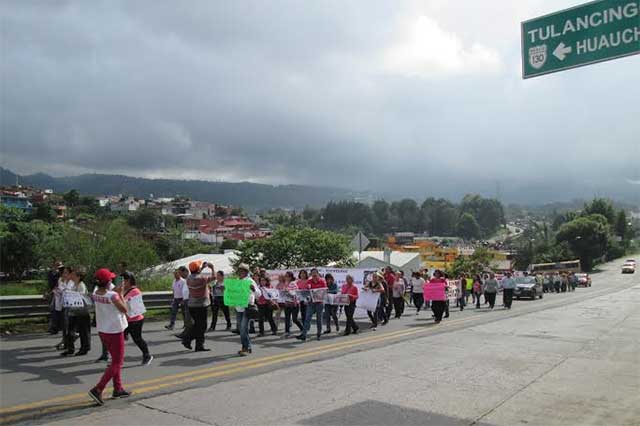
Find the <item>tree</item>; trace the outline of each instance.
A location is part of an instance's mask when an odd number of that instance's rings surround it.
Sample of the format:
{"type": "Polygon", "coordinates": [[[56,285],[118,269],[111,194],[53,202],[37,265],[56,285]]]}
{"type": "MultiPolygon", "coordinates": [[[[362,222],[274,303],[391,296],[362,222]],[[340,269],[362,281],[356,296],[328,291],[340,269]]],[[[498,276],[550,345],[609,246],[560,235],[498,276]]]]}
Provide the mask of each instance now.
{"type": "Polygon", "coordinates": [[[241,263],[246,263],[253,267],[258,266],[270,269],[322,266],[332,263],[347,265],[352,264],[352,251],[349,245],[349,237],[332,232],[310,228],[289,228],[281,227],[276,230],[270,238],[246,241],[239,249],[239,253],[235,262],[235,266],[241,263]]]}
{"type": "Polygon", "coordinates": [[[488,237],[494,234],[505,221],[505,215],[503,206],[497,199],[487,199],[475,194],[466,194],[462,200],[459,209],[461,214],[467,213],[472,215],[479,225],[481,232],[481,236],[488,237]]]}
{"type": "Polygon", "coordinates": [[[457,228],[457,232],[459,236],[466,240],[471,240],[480,238],[481,233],[481,229],[473,215],[469,213],[463,213],[458,222],[457,228]]]}
{"type": "Polygon", "coordinates": [[[605,217],[609,225],[614,225],[616,217],[615,210],[610,200],[599,198],[594,198],[590,203],[586,203],[584,206],[583,216],[587,216],[595,214],[599,214],[605,217]]]}
{"type": "Polygon", "coordinates": [[[406,198],[398,202],[393,202],[390,207],[390,212],[399,219],[400,230],[415,232],[420,232],[422,228],[421,212],[415,200],[406,198]]]}
{"type": "Polygon", "coordinates": [[[443,198],[438,199],[432,198],[427,198],[421,206],[423,225],[430,235],[435,236],[452,236],[456,234],[456,228],[458,212],[454,204],[443,198]]]}
{"type": "Polygon", "coordinates": [[[51,223],[55,221],[57,217],[56,213],[50,205],[46,203],[37,204],[31,215],[32,219],[39,220],[44,222],[51,223]]]}
{"type": "Polygon", "coordinates": [[[581,266],[584,271],[591,271],[595,259],[604,255],[607,249],[609,233],[607,218],[599,214],[592,214],[592,215],[580,217],[562,225],[556,237],[558,242],[567,242],[572,251],[580,257],[581,266]]]}
{"type": "Polygon", "coordinates": [[[74,207],[78,205],[80,200],[80,196],[78,191],[74,189],[73,189],[63,194],[63,199],[65,203],[68,207],[74,207]]]}
{"type": "Polygon", "coordinates": [[[52,228],[49,224],[36,220],[29,222],[0,222],[0,266],[1,270],[8,273],[13,277],[20,279],[24,270],[38,268],[39,262],[37,246],[47,239],[51,233],[52,228]]]}
{"type": "Polygon", "coordinates": [[[390,211],[390,207],[388,202],[384,200],[376,200],[373,204],[371,208],[373,216],[373,231],[378,234],[382,234],[390,228],[390,220],[391,216],[390,211]]]}
{"type": "Polygon", "coordinates": [[[66,225],[62,225],[57,232],[37,246],[40,266],[49,266],[53,260],[62,260],[67,264],[75,266],[83,266],[87,269],[89,278],[97,268],[107,267],[114,270],[119,262],[126,262],[132,272],[138,273],[145,269],[158,263],[159,259],[152,245],[143,239],[122,219],[96,223],[92,228],[86,229],[66,225]]]}
{"type": "Polygon", "coordinates": [[[614,230],[616,235],[622,238],[622,240],[626,240],[628,236],[629,232],[629,223],[625,212],[622,208],[618,213],[615,220],[614,230]]]}
{"type": "Polygon", "coordinates": [[[238,248],[238,240],[226,239],[221,243],[220,248],[222,250],[234,250],[238,248]]]}
{"type": "Polygon", "coordinates": [[[150,232],[160,232],[163,228],[163,218],[158,210],[144,208],[136,211],[127,217],[127,221],[129,225],[137,229],[150,232]]]}
{"type": "Polygon", "coordinates": [[[471,256],[458,256],[448,272],[454,277],[458,276],[462,273],[469,275],[477,275],[489,269],[492,258],[490,253],[484,248],[477,248],[471,256]]]}

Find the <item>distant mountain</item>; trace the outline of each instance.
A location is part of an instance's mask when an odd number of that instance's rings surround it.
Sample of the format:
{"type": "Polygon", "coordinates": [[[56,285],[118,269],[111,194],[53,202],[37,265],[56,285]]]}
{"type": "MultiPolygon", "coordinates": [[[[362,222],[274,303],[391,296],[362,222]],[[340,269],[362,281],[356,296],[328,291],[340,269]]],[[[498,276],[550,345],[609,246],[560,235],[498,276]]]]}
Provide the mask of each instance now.
{"type": "Polygon", "coordinates": [[[281,185],[277,186],[244,182],[233,183],[229,182],[216,182],[197,180],[154,179],[138,178],[119,175],[92,174],[64,177],[54,177],[41,173],[23,176],[17,175],[9,170],[0,168],[0,185],[14,185],[17,177],[20,184],[45,189],[52,189],[56,192],[64,192],[74,189],[85,195],[115,195],[120,194],[143,198],[149,197],[151,193],[155,197],[173,197],[180,195],[196,200],[213,202],[228,205],[239,206],[252,211],[270,208],[288,208],[301,209],[307,206],[320,207],[332,200],[370,199],[372,194],[345,189],[297,185],[281,185]]]}

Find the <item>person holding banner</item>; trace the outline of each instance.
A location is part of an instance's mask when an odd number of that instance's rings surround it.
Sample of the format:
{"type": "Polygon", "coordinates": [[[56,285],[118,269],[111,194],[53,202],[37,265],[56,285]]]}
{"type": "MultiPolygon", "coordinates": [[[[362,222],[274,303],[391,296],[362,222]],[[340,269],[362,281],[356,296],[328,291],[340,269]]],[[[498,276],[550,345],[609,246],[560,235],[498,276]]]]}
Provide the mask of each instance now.
{"type": "Polygon", "coordinates": [[[356,307],[356,302],[359,296],[359,292],[358,287],[354,283],[354,278],[350,275],[346,275],[346,283],[342,287],[341,294],[345,294],[349,296],[350,300],[350,304],[343,309],[345,313],[347,318],[346,325],[346,329],[344,333],[345,336],[352,334],[357,334],[359,330],[358,326],[354,320],[354,315],[356,307]]]}
{"type": "Polygon", "coordinates": [[[378,320],[381,315],[385,313],[384,309],[381,304],[382,295],[385,293],[385,289],[382,283],[384,276],[379,272],[375,272],[372,276],[371,280],[364,284],[363,289],[366,292],[370,292],[378,295],[375,311],[367,310],[368,315],[372,324],[370,327],[374,332],[377,328],[378,324],[378,320]]]}
{"type": "Polygon", "coordinates": [[[100,338],[111,355],[111,361],[98,383],[89,392],[89,396],[99,405],[105,405],[101,395],[109,381],[113,380],[113,398],[121,398],[130,396],[130,393],[123,388],[121,376],[121,372],[124,361],[125,348],[124,341],[124,331],[127,326],[126,312],[127,308],[118,293],[108,289],[112,284],[112,280],[117,276],[108,269],[102,268],[95,272],[97,283],[97,288],[92,297],[95,306],[96,316],[96,325],[100,338]]]}
{"type": "Polygon", "coordinates": [[[75,333],[79,334],[81,345],[79,351],[74,355],[79,356],[85,355],[90,351],[91,345],[91,321],[89,309],[90,307],[90,300],[87,295],[87,288],[83,281],[86,273],[82,268],[76,268],[71,270],[68,283],[68,287],[65,293],[66,296],[74,295],[74,299],[78,301],[78,305],[68,306],[68,330],[66,342],[66,351],[61,354],[63,356],[69,356],[73,355],[75,350],[74,343],[76,338],[75,333]]]}
{"type": "Polygon", "coordinates": [[[133,273],[127,271],[121,274],[123,285],[115,290],[119,293],[122,293],[124,302],[128,305],[128,310],[127,315],[128,325],[125,331],[125,335],[129,334],[142,353],[142,365],[148,365],[152,362],[153,357],[149,352],[148,346],[142,335],[142,330],[144,322],[144,306],[142,302],[142,292],[137,286],[136,279],[133,273]]]}
{"type": "MultiPolygon", "coordinates": [[[[299,340],[306,341],[308,332],[310,329],[312,317],[315,313],[316,317],[317,340],[321,340],[322,327],[323,305],[324,307],[323,301],[312,300],[306,307],[304,327],[301,334],[295,338],[299,340]]],[[[311,278],[306,282],[307,290],[311,290],[313,292],[314,290],[327,289],[327,285],[324,279],[319,276],[319,271],[315,268],[311,270],[311,278]]]]}
{"type": "MultiPolygon", "coordinates": [[[[299,271],[298,275],[298,279],[296,283],[299,290],[308,290],[308,272],[304,269],[299,271]]],[[[300,300],[299,303],[301,320],[304,324],[306,317],[306,312],[307,304],[305,300],[300,300]]]]}
{"type": "Polygon", "coordinates": [[[436,270],[432,279],[424,285],[424,294],[425,300],[431,301],[431,306],[435,319],[435,323],[438,324],[441,322],[445,310],[447,297],[446,292],[447,283],[441,270],[436,270]]]}
{"type": "Polygon", "coordinates": [[[264,276],[259,279],[259,287],[261,294],[257,302],[259,314],[258,324],[259,326],[259,337],[264,337],[264,323],[266,319],[269,323],[272,336],[277,334],[277,326],[273,318],[273,303],[276,301],[272,301],[268,292],[271,288],[271,283],[269,277],[264,276]]]}
{"type": "MultiPolygon", "coordinates": [[[[327,328],[323,334],[331,334],[331,320],[333,319],[335,324],[336,332],[339,332],[338,305],[332,304],[325,304],[324,307],[325,310],[324,315],[325,323],[327,328]]],[[[325,276],[325,282],[327,283],[328,293],[331,294],[338,294],[338,286],[332,274],[328,273],[325,276]]]]}
{"type": "Polygon", "coordinates": [[[298,288],[293,273],[289,271],[279,277],[279,281],[277,288],[281,293],[282,300],[281,305],[284,309],[285,319],[285,333],[283,338],[290,338],[291,324],[294,323],[302,332],[303,328],[303,324],[298,319],[299,308],[296,296],[296,292],[298,288]]]}
{"type": "Polygon", "coordinates": [[[54,303],[58,324],[62,333],[62,341],[56,345],[56,350],[65,350],[65,344],[67,340],[68,328],[68,312],[63,305],[63,295],[68,287],[69,276],[72,268],[68,266],[62,267],[62,272],[58,281],[58,285],[53,290],[54,303]]]}

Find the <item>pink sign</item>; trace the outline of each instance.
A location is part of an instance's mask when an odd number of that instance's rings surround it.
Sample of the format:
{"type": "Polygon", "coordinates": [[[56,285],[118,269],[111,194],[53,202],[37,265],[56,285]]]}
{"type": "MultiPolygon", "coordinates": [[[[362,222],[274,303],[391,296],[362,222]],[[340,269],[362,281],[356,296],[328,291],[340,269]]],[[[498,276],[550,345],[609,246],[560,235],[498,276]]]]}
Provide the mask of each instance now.
{"type": "Polygon", "coordinates": [[[424,298],[425,301],[446,301],[446,282],[442,281],[443,282],[428,282],[423,286],[424,298]]]}

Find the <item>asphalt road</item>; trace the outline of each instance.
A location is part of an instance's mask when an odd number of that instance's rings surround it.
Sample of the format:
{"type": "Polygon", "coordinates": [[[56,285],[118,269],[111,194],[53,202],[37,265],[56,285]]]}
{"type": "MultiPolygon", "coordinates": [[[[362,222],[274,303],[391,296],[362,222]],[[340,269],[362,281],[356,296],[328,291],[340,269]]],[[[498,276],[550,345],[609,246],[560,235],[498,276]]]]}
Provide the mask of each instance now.
{"type": "Polygon", "coordinates": [[[127,388],[135,393],[129,400],[108,401],[106,408],[94,408],[86,395],[105,367],[92,361],[100,355],[96,336],[90,358],[60,358],[53,348],[58,339],[50,336],[19,336],[1,339],[1,368],[0,423],[105,424],[369,424],[597,424],[607,418],[607,424],[640,424],[640,377],[638,373],[640,325],[640,275],[620,275],[620,262],[614,262],[593,275],[593,288],[578,288],[575,293],[550,294],[537,301],[516,301],[512,310],[467,309],[462,313],[453,308],[450,318],[435,326],[428,313],[418,316],[409,308],[403,318],[357,336],[341,337],[334,334],[322,341],[301,343],[272,336],[255,339],[253,356],[238,358],[239,337],[223,331],[208,334],[208,345],[214,352],[196,353],[186,351],[161,324],[149,324],[144,334],[156,359],[151,366],[139,366],[140,353],[132,343],[128,343],[124,378],[127,388]]]}

